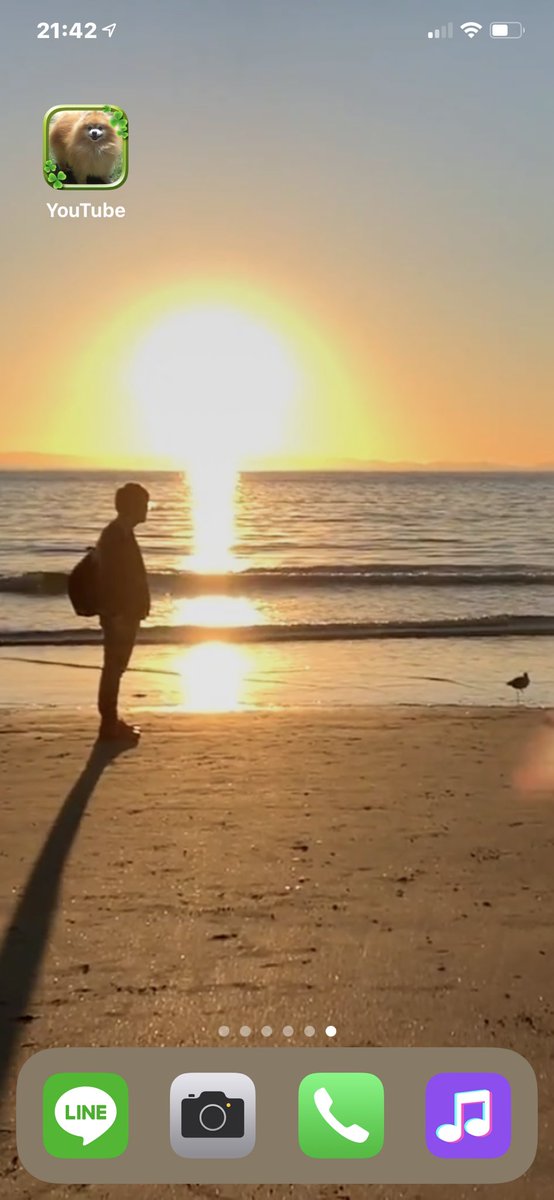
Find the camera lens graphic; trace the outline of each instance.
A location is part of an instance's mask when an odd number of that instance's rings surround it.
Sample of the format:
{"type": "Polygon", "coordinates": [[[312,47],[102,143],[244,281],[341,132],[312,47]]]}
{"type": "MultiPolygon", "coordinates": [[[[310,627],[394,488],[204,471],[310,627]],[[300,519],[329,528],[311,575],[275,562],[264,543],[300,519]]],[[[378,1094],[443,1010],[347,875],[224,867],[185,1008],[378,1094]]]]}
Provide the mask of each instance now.
{"type": "Polygon", "coordinates": [[[206,1131],[211,1133],[216,1132],[223,1128],[227,1119],[227,1114],[221,1105],[211,1103],[204,1106],[199,1113],[199,1122],[206,1131]]]}

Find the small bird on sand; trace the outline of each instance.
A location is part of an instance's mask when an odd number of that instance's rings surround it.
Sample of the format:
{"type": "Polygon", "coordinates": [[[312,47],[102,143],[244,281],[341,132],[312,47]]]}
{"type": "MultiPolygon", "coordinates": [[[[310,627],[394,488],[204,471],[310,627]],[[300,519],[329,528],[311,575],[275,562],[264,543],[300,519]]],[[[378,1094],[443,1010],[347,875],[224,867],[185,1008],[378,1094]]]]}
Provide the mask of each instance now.
{"type": "Polygon", "coordinates": [[[507,682],[507,686],[513,688],[516,692],[518,703],[520,700],[523,692],[526,690],[530,683],[530,678],[527,672],[526,672],[521,675],[514,678],[507,682]]]}

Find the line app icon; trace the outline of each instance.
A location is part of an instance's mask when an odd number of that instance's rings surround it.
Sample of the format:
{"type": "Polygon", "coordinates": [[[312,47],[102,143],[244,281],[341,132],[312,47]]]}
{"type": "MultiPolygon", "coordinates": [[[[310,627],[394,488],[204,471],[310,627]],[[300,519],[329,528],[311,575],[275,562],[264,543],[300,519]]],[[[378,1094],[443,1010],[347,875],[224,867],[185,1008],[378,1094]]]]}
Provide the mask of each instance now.
{"type": "Polygon", "coordinates": [[[64,1159],[108,1159],[120,1156],[127,1149],[129,1128],[128,1109],[128,1090],[126,1082],[121,1076],[111,1073],[61,1073],[49,1077],[43,1086],[43,1140],[46,1151],[54,1157],[64,1159]]]}

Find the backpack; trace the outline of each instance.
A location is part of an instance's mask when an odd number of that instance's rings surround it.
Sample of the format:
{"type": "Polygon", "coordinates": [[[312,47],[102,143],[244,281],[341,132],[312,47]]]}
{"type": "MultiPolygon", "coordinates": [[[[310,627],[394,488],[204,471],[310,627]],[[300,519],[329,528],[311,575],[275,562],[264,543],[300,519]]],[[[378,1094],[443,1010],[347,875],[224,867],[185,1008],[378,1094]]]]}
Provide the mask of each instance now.
{"type": "Polygon", "coordinates": [[[90,547],[84,557],[78,562],[69,575],[67,583],[67,592],[75,613],[80,616],[92,617],[99,614],[98,564],[95,549],[90,547]]]}

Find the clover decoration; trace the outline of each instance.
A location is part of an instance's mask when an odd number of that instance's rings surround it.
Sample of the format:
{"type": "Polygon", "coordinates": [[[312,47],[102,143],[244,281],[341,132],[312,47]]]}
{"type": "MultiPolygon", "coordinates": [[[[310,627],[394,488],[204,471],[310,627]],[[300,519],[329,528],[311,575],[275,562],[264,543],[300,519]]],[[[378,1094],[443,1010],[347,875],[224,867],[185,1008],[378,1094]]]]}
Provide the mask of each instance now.
{"type": "Polygon", "coordinates": [[[108,114],[111,114],[110,124],[115,128],[123,140],[128,139],[128,121],[124,113],[121,109],[105,105],[102,111],[108,114]]]}
{"type": "Polygon", "coordinates": [[[51,159],[47,159],[44,163],[44,174],[47,181],[52,187],[58,190],[64,188],[64,182],[67,178],[66,173],[51,159]]]}

